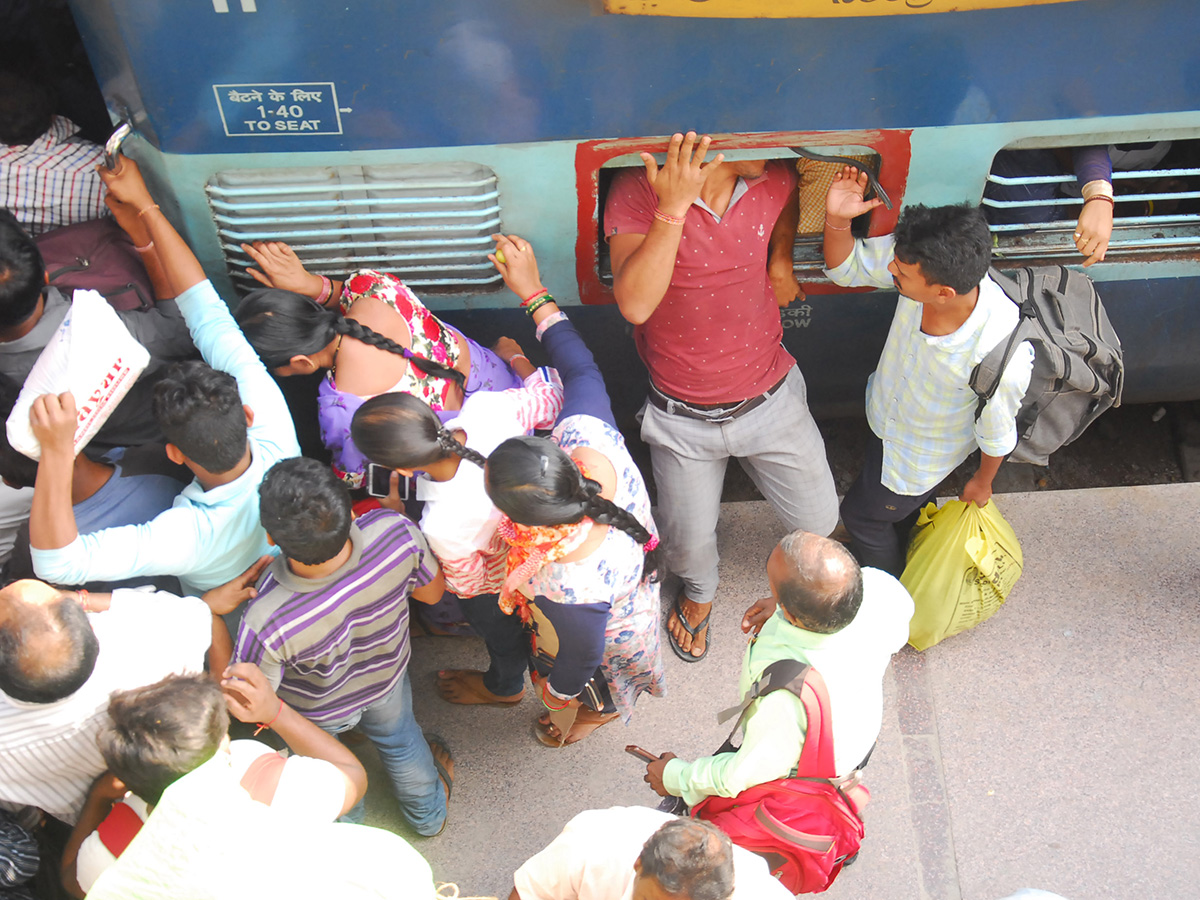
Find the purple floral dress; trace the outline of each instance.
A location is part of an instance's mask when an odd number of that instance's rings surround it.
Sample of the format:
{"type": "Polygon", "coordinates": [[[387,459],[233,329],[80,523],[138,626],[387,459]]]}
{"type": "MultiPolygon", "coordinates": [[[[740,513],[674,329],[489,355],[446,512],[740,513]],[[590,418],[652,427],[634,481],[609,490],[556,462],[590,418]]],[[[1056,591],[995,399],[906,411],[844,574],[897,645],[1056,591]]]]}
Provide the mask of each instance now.
{"type": "MultiPolygon", "coordinates": [[[[623,531],[611,526],[600,546],[582,561],[547,563],[531,580],[532,593],[562,604],[587,604],[603,602],[610,604],[602,669],[618,712],[627,723],[637,697],[645,691],[656,697],[664,695],[664,674],[659,633],[660,605],[658,583],[641,579],[645,553],[642,546],[623,531]]],[[[576,447],[588,447],[606,456],[615,468],[618,480],[613,502],[633,514],[653,535],[658,533],[651,515],[649,496],[642,476],[627,450],[621,433],[593,415],[573,415],[559,421],[550,438],[569,454],[576,447]]]]}

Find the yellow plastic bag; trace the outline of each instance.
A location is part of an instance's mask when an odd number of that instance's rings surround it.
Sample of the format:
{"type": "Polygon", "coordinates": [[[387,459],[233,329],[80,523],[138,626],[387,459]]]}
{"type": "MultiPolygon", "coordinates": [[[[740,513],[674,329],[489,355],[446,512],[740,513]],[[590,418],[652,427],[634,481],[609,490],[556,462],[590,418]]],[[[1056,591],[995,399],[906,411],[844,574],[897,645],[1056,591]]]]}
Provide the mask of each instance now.
{"type": "Polygon", "coordinates": [[[1014,532],[990,500],[982,509],[973,503],[951,500],[939,508],[932,502],[922,510],[913,531],[905,569],[900,580],[914,599],[915,613],[911,621],[909,643],[918,650],[924,650],[946,638],[973,627],[993,615],[1005,601],[1020,575],[1023,567],[1023,554],[1014,532]]]}

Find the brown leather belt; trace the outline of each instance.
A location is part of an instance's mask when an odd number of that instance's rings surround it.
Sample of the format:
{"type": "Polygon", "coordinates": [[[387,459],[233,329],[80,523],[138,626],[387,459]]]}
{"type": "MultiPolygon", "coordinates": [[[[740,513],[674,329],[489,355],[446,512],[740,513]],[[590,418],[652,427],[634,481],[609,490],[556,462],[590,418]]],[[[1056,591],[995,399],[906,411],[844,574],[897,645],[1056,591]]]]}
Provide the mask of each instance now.
{"type": "Polygon", "coordinates": [[[782,388],[787,378],[786,373],[783,378],[762,394],[731,405],[710,407],[688,403],[661,392],[651,381],[648,399],[651,404],[670,414],[715,424],[720,424],[734,420],[754,410],[782,388]]]}

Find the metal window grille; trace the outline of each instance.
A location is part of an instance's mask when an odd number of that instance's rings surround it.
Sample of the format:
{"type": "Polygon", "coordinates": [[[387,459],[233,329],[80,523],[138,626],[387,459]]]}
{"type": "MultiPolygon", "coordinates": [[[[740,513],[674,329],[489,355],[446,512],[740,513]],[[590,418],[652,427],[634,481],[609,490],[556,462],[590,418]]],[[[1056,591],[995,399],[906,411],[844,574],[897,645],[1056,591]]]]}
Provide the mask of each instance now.
{"type": "Polygon", "coordinates": [[[236,283],[247,288],[256,284],[244,270],[253,263],[239,245],[255,241],[286,240],[311,272],[338,277],[363,267],[392,273],[414,288],[445,291],[499,287],[503,281],[486,256],[494,245],[489,236],[502,230],[496,173],[480,164],[447,163],[322,167],[263,170],[234,170],[216,173],[205,186],[225,260],[236,283]]]}
{"type": "MultiPolygon", "coordinates": [[[[1197,252],[1200,247],[1200,167],[1119,171],[1113,173],[1115,199],[1113,231],[1105,261],[1139,261],[1197,252]]],[[[996,257],[1005,261],[1042,260],[1079,257],[1073,239],[1082,199],[1061,194],[1053,198],[1005,201],[984,197],[981,202],[986,207],[999,210],[1051,208],[1050,221],[989,225],[994,237],[996,257]]],[[[1058,184],[1074,185],[1076,178],[1070,174],[1027,177],[1006,177],[989,174],[986,181],[1007,186],[1058,184]]]]}

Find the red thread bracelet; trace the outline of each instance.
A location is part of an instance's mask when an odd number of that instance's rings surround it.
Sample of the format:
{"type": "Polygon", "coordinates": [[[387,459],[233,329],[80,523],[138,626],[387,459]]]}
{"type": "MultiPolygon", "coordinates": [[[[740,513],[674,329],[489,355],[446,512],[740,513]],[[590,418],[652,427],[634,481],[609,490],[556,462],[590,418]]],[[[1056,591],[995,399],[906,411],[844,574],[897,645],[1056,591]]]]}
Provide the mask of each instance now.
{"type": "Polygon", "coordinates": [[[523,299],[521,303],[522,308],[526,306],[542,295],[549,293],[548,290],[543,287],[536,291],[528,297],[523,299]]]}
{"type": "Polygon", "coordinates": [[[270,729],[273,724],[278,719],[282,712],[284,707],[284,702],[281,698],[279,708],[275,716],[268,723],[257,723],[257,727],[252,736],[256,736],[264,730],[270,729]]]}
{"type": "Polygon", "coordinates": [[[570,698],[564,701],[562,706],[554,706],[549,703],[547,698],[548,688],[548,679],[543,681],[542,698],[543,705],[549,710],[554,711],[560,711],[569,707],[571,702],[570,698]]]}

